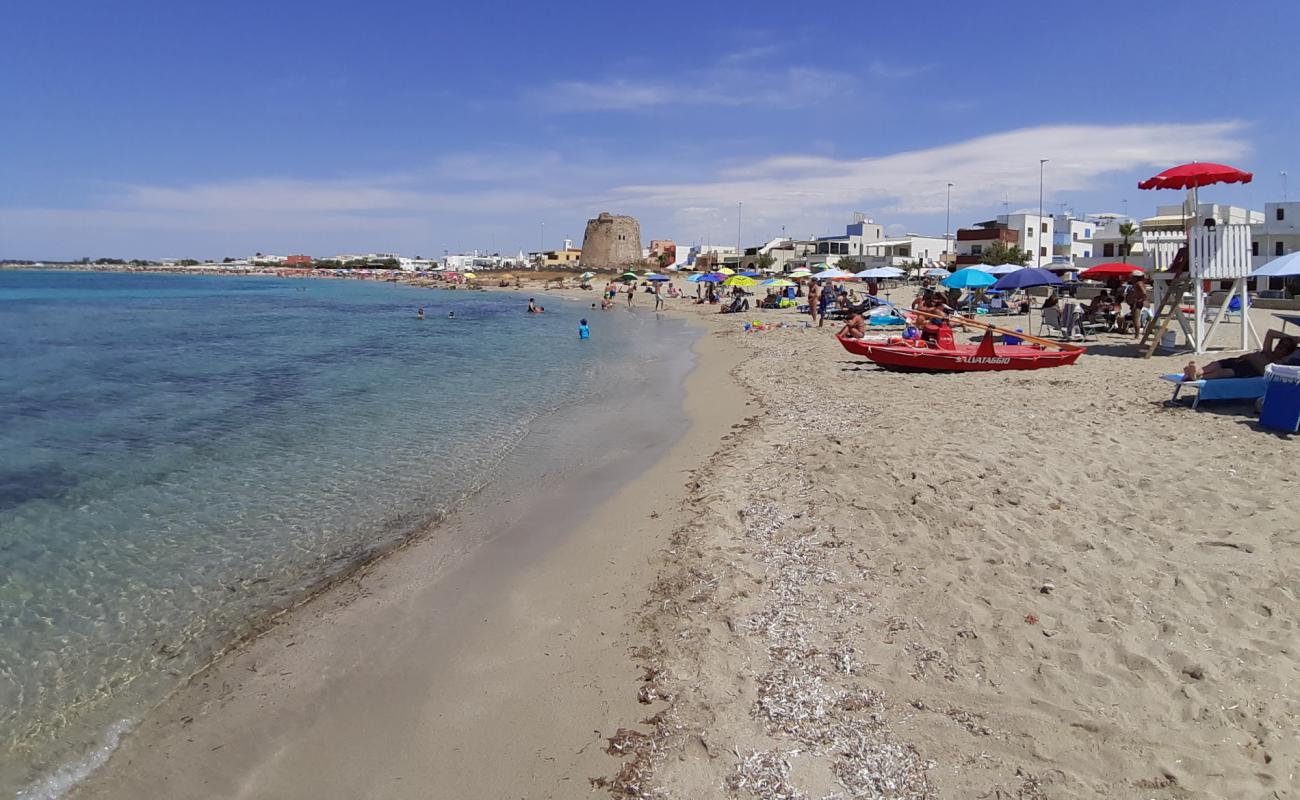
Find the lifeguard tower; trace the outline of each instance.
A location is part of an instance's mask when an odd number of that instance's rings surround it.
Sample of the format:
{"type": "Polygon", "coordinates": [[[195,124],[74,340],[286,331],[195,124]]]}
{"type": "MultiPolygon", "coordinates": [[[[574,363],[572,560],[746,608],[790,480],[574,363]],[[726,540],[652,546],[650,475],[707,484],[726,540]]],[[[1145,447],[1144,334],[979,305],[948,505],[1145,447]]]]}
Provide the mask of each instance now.
{"type": "Polygon", "coordinates": [[[1171,321],[1176,320],[1184,334],[1187,346],[1197,354],[1205,353],[1216,328],[1227,316],[1235,298],[1241,311],[1240,350],[1250,349],[1252,337],[1258,346],[1262,346],[1250,323],[1247,279],[1251,272],[1251,230],[1249,224],[1222,224],[1199,218],[1198,187],[1218,183],[1246,183],[1252,179],[1252,174],[1219,164],[1193,163],[1173,168],[1138,184],[1141,189],[1188,189],[1189,224],[1183,236],[1155,233],[1143,236],[1144,249],[1152,257],[1154,269],[1153,316],[1146,328],[1141,344],[1147,346],[1144,355],[1149,356],[1163,337],[1171,321]],[[1213,283],[1231,280],[1233,285],[1209,321],[1207,299],[1213,283]],[[1174,272],[1175,260],[1185,241],[1188,260],[1185,270],[1174,272]],[[1185,294],[1191,294],[1193,308],[1190,314],[1183,310],[1185,294]]]}

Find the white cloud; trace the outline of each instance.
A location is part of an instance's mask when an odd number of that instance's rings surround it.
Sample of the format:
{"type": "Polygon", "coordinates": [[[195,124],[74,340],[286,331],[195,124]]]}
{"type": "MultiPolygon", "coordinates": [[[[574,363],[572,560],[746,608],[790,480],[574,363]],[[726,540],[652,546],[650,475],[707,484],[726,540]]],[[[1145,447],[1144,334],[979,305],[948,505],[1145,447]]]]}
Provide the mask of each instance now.
{"type": "MultiPolygon", "coordinates": [[[[177,255],[218,256],[244,250],[325,252],[358,249],[394,249],[425,253],[446,247],[534,247],[543,220],[549,237],[580,236],[584,220],[602,210],[637,215],[646,234],[686,241],[734,241],[737,203],[742,201],[745,238],[787,233],[801,236],[834,229],[855,209],[913,231],[943,217],[947,182],[953,182],[953,226],[996,212],[1007,195],[1015,207],[1038,203],[1038,158],[1047,157],[1047,200],[1068,192],[1073,202],[1102,186],[1131,185],[1156,170],[1192,159],[1233,161],[1248,152],[1242,122],[1193,124],[1041,126],[994,134],[924,149],[855,158],[799,153],[776,154],[746,163],[703,160],[698,153],[621,160],[593,150],[585,142],[573,152],[515,149],[447,155],[401,173],[322,179],[264,177],[176,186],[140,185],[109,187],[84,208],[0,208],[0,227],[6,231],[6,255],[46,257],[116,254],[135,256],[177,255]],[[700,176],[687,182],[663,176],[700,176]]],[[[1151,205],[1166,198],[1151,194],[1151,205]]]]}
{"type": "Polygon", "coordinates": [[[639,184],[620,186],[611,193],[629,207],[712,209],[723,217],[743,200],[746,218],[761,222],[824,220],[830,212],[843,217],[847,209],[869,207],[888,215],[924,215],[945,211],[947,182],[953,183],[952,210],[989,210],[1004,194],[1021,203],[1038,196],[1039,158],[1048,158],[1045,183],[1048,193],[1086,191],[1114,173],[1132,173],[1134,183],[1147,170],[1191,160],[1231,160],[1246,154],[1248,148],[1242,138],[1243,122],[1217,122],[1186,125],[1166,124],[1109,126],[1085,125],[1035,127],[979,137],[947,145],[880,156],[845,159],[811,155],[781,155],[718,171],[716,179],[687,183],[639,184]]]}
{"type": "Polygon", "coordinates": [[[560,81],[532,92],[532,99],[545,110],[553,112],[590,111],[650,111],[667,106],[735,108],[749,106],[776,106],[794,108],[820,104],[852,94],[857,81],[849,74],[805,66],[770,67],[751,63],[759,57],[748,54],[737,59],[734,55],[711,67],[689,71],[674,79],[642,79],[631,77],[618,77],[600,81],[560,81]]]}

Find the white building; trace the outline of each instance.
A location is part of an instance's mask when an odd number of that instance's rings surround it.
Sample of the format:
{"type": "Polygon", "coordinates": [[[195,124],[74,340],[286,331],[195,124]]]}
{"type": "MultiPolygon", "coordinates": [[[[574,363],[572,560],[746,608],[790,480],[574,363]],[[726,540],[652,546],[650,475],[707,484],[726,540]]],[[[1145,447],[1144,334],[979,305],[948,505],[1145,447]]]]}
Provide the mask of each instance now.
{"type": "MultiPolygon", "coordinates": [[[[1257,269],[1275,258],[1300,251],[1300,202],[1266,203],[1262,222],[1252,224],[1252,267],[1257,269]]],[[[1271,278],[1266,281],[1260,280],[1256,290],[1278,291],[1284,288],[1286,278],[1271,278]]]]}
{"type": "Polygon", "coordinates": [[[1252,253],[1256,269],[1274,258],[1300,251],[1300,201],[1276,203],[1266,203],[1262,221],[1252,223],[1252,253]]]}
{"type": "Polygon", "coordinates": [[[1052,262],[1054,237],[1054,218],[1048,214],[1040,215],[1021,210],[1017,212],[998,216],[997,221],[1005,229],[1018,231],[1020,246],[1029,256],[1028,265],[1033,266],[1046,266],[1052,262]]]}
{"type": "Polygon", "coordinates": [[[855,212],[853,222],[847,225],[845,234],[813,238],[793,241],[793,246],[796,252],[795,264],[808,267],[822,265],[833,266],[842,258],[846,257],[863,262],[868,254],[868,245],[884,240],[884,227],[859,212],[855,212]]]}
{"type": "Polygon", "coordinates": [[[1052,244],[1052,257],[1055,262],[1073,262],[1077,259],[1092,258],[1094,245],[1093,239],[1097,228],[1096,222],[1090,220],[1078,219],[1069,214],[1062,214],[1053,215],[1052,222],[1053,231],[1052,244]]]}
{"type": "Polygon", "coordinates": [[[1048,266],[1052,260],[1054,221],[1052,217],[1022,210],[1013,213],[1000,215],[995,219],[977,223],[970,228],[957,230],[956,261],[957,266],[968,266],[980,263],[986,252],[996,242],[1001,242],[1008,247],[1018,247],[1029,255],[1027,265],[1032,266],[1048,266]]]}
{"type": "Polygon", "coordinates": [[[865,257],[858,259],[870,268],[889,266],[901,268],[909,267],[919,261],[926,266],[935,266],[940,262],[948,247],[948,242],[945,238],[910,233],[902,236],[864,243],[865,257]]]}

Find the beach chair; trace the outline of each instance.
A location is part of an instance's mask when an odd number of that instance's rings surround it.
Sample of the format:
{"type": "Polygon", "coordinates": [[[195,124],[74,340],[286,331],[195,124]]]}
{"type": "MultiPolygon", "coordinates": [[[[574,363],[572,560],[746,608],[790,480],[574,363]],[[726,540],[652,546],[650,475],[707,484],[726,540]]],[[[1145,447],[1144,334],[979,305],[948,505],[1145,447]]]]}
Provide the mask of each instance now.
{"type": "Polygon", "coordinates": [[[1182,374],[1161,375],[1161,379],[1174,384],[1174,390],[1170,402],[1176,402],[1182,389],[1189,387],[1197,389],[1197,393],[1191,408],[1196,409],[1202,400],[1256,400],[1264,396],[1267,389],[1267,380],[1263,377],[1215,379],[1216,380],[1186,380],[1182,374]]]}
{"type": "Polygon", "coordinates": [[[1067,333],[1063,327],[1059,307],[1048,308],[1043,310],[1038,335],[1041,337],[1045,330],[1050,334],[1054,331],[1057,334],[1063,337],[1067,337],[1067,333]]]}
{"type": "Polygon", "coordinates": [[[988,314],[997,316],[1006,315],[1010,315],[1012,312],[1003,298],[998,297],[989,299],[987,308],[988,314]]]}

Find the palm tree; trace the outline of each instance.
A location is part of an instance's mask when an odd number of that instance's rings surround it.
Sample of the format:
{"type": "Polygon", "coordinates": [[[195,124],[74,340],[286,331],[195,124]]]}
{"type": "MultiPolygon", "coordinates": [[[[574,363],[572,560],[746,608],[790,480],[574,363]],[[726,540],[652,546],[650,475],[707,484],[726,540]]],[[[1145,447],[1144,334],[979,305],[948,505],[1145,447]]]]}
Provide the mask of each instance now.
{"type": "Polygon", "coordinates": [[[1122,262],[1126,264],[1130,249],[1130,239],[1138,233],[1138,227],[1131,221],[1125,221],[1119,225],[1118,231],[1123,238],[1122,251],[1122,262]]]}

